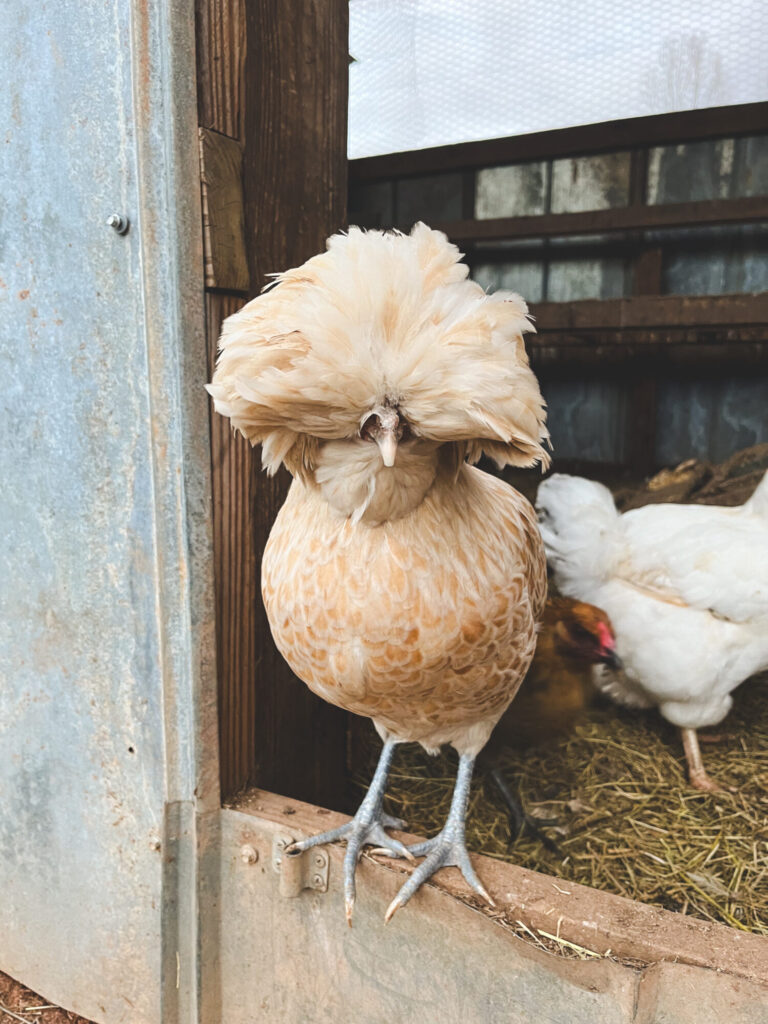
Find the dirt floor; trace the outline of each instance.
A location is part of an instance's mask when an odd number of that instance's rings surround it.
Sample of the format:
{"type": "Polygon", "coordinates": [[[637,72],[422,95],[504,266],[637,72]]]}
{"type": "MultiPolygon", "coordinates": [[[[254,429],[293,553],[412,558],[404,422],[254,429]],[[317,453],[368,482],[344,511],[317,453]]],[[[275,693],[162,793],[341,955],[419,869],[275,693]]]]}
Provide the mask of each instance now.
{"type": "Polygon", "coordinates": [[[9,1024],[13,1020],[27,1024],[94,1024],[85,1019],[51,1004],[5,974],[0,973],[0,1024],[9,1024]]]}

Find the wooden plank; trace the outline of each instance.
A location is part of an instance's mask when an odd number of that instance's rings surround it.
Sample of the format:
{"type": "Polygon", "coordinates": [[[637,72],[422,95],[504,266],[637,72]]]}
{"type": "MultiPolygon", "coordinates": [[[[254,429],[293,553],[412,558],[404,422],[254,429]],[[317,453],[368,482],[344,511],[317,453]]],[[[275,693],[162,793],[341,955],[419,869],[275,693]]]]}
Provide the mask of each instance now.
{"type": "MultiPolygon", "coordinates": [[[[253,770],[257,709],[254,682],[258,663],[256,610],[259,602],[259,563],[251,524],[257,459],[249,443],[232,431],[228,420],[214,413],[211,405],[211,446],[213,495],[213,526],[221,778],[222,793],[226,796],[240,788],[256,774],[253,770]]],[[[242,298],[209,293],[206,298],[209,369],[213,374],[217,343],[223,320],[242,306],[242,298]]]]}
{"type": "MultiPolygon", "coordinates": [[[[246,11],[246,80],[248,101],[245,117],[244,178],[247,249],[252,287],[257,292],[267,280],[266,274],[300,264],[325,246],[325,238],[346,223],[347,159],[348,5],[346,0],[252,0],[246,11]]],[[[252,723],[250,765],[238,778],[240,786],[254,777],[265,788],[338,807],[345,803],[346,714],[314,697],[292,674],[274,646],[261,599],[257,599],[254,620],[256,659],[250,678],[240,678],[241,693],[233,698],[245,708],[259,710],[252,723]]],[[[286,472],[270,478],[260,472],[251,480],[250,541],[259,560],[275,516],[283,502],[289,482],[286,472]]]]}
{"type": "Polygon", "coordinates": [[[214,288],[231,292],[247,292],[250,284],[244,234],[244,217],[242,175],[242,148],[240,142],[205,128],[199,128],[202,195],[202,215],[204,236],[205,288],[214,288]]]}
{"type": "Polygon", "coordinates": [[[768,292],[755,294],[712,296],[642,296],[605,300],[585,300],[568,303],[533,303],[531,309],[538,332],[603,329],[614,330],[670,326],[675,327],[763,325],[768,321],[768,292]]]}
{"type": "Polygon", "coordinates": [[[633,291],[635,295],[657,295],[661,292],[663,257],[663,249],[657,246],[640,250],[634,260],[633,273],[633,291]]]}
{"type": "Polygon", "coordinates": [[[645,360],[642,373],[634,374],[629,384],[629,413],[627,420],[628,463],[634,476],[644,477],[650,475],[655,467],[657,388],[658,367],[649,360],[645,360]]]}
{"type": "Polygon", "coordinates": [[[698,201],[685,203],[654,205],[633,205],[624,207],[574,213],[549,214],[478,220],[466,220],[432,224],[435,228],[442,231],[453,241],[461,244],[469,242],[621,232],[636,229],[655,229],[726,224],[749,223],[768,220],[768,197],[752,196],[735,199],[698,201]]]}
{"type": "Polygon", "coordinates": [[[233,138],[242,140],[244,120],[244,85],[246,50],[245,19],[245,0],[195,0],[198,79],[198,112],[199,124],[233,138]]]}
{"type": "Polygon", "coordinates": [[[768,128],[768,102],[752,103],[631,118],[496,139],[443,146],[358,159],[350,162],[350,178],[354,183],[401,176],[425,174],[563,157],[584,155],[639,146],[651,146],[766,132],[768,128]]]}
{"type": "Polygon", "coordinates": [[[682,332],[633,332],[587,333],[579,335],[559,334],[527,341],[532,366],[536,373],[571,378],[575,371],[588,369],[590,374],[616,376],[628,364],[640,365],[652,359],[666,371],[673,367],[689,367],[698,374],[713,373],[721,375],[725,369],[751,369],[768,375],[768,331],[763,330],[763,341],[747,341],[738,337],[725,341],[717,332],[689,333],[686,339],[682,332]]]}

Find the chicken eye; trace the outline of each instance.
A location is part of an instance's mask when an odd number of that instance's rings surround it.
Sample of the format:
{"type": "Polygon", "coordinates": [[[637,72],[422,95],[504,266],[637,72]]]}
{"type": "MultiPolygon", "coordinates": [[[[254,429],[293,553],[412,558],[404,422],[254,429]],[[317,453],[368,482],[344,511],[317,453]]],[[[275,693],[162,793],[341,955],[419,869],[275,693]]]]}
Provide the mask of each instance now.
{"type": "Polygon", "coordinates": [[[379,416],[376,414],[372,414],[365,420],[360,429],[360,437],[365,440],[373,441],[375,440],[374,433],[381,428],[381,422],[379,416]]]}

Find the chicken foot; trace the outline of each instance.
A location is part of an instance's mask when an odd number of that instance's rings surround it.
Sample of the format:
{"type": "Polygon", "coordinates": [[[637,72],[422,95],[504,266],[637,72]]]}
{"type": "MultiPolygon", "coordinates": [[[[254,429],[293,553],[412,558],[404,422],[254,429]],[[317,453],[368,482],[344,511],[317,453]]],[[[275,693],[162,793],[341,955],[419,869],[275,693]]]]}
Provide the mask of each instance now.
{"type": "Polygon", "coordinates": [[[412,857],[426,856],[425,860],[414,870],[386,911],[384,921],[388,922],[399,908],[405,905],[422,884],[440,868],[450,866],[458,867],[469,885],[493,907],[493,901],[479,880],[471,863],[465,843],[465,821],[475,757],[461,755],[456,782],[449,813],[443,828],[435,837],[409,847],[406,852],[412,857]]]}
{"type": "Polygon", "coordinates": [[[490,775],[504,803],[510,831],[509,842],[510,846],[526,831],[537,840],[551,853],[562,858],[563,853],[556,843],[543,833],[540,826],[557,824],[557,818],[538,821],[526,812],[521,803],[512,792],[502,770],[496,764],[491,770],[490,775]]]}
{"type": "Polygon", "coordinates": [[[688,765],[690,785],[694,788],[707,792],[721,792],[724,788],[731,792],[737,791],[732,787],[723,787],[710,777],[705,769],[699,744],[699,737],[696,729],[686,728],[681,728],[681,733],[686,760],[688,765]]]}
{"type": "Polygon", "coordinates": [[[347,923],[351,926],[356,893],[355,882],[355,871],[364,845],[372,844],[380,848],[389,855],[414,859],[413,854],[398,840],[391,837],[383,830],[387,827],[402,829],[406,823],[383,812],[382,805],[389,771],[396,743],[388,740],[384,745],[373,777],[367,793],[353,819],[346,824],[329,831],[293,843],[286,852],[302,852],[311,848],[345,838],[347,845],[343,868],[345,908],[347,923]]]}

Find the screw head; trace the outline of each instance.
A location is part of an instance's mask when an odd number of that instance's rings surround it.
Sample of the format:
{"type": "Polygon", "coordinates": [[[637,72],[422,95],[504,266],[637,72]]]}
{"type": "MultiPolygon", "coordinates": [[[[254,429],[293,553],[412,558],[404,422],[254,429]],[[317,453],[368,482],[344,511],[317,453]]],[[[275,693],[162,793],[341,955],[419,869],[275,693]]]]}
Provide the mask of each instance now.
{"type": "Polygon", "coordinates": [[[313,886],[317,888],[321,888],[324,884],[324,880],[322,876],[318,874],[315,874],[312,879],[313,886]]]}
{"type": "Polygon", "coordinates": [[[258,851],[250,844],[246,844],[241,847],[241,860],[246,864],[253,864],[257,862],[259,858],[258,851]]]}
{"type": "Polygon", "coordinates": [[[118,213],[113,213],[106,219],[106,224],[115,230],[118,234],[123,235],[128,231],[130,222],[128,218],[122,214],[118,213]]]}

